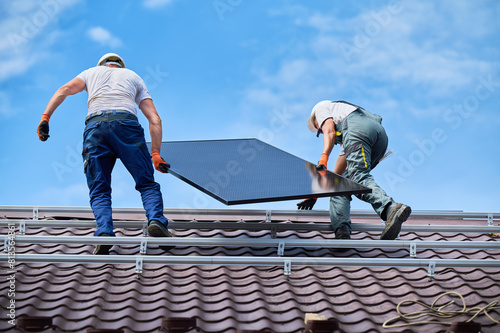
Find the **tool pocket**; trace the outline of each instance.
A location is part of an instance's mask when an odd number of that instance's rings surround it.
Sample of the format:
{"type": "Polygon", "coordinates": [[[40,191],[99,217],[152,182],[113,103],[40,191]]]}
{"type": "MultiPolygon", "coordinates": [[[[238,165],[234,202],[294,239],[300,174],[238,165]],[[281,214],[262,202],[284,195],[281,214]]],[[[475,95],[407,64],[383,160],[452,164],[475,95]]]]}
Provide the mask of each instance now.
{"type": "Polygon", "coordinates": [[[344,148],[344,150],[346,157],[350,155],[353,152],[357,150],[362,149],[362,143],[358,143],[352,144],[349,146],[344,148]]]}
{"type": "Polygon", "coordinates": [[[367,157],[362,143],[358,142],[350,145],[344,149],[345,154],[346,158],[350,158],[349,157],[352,153],[356,152],[356,156],[353,157],[360,161],[356,161],[359,166],[366,169],[368,168],[367,157]]]}
{"type": "Polygon", "coordinates": [[[91,179],[95,179],[95,175],[91,162],[90,157],[90,153],[86,152],[87,150],[88,149],[84,149],[83,153],[82,153],[84,161],[84,173],[85,173],[87,177],[91,177],[91,179]]]}
{"type": "Polygon", "coordinates": [[[136,143],[136,144],[140,151],[144,153],[148,156],[150,156],[149,150],[148,149],[146,145],[143,141],[139,141],[137,142],[136,143]]]}
{"type": "Polygon", "coordinates": [[[84,130],[84,134],[85,133],[90,130],[96,128],[100,125],[100,122],[96,121],[97,122],[92,122],[85,126],[84,130]]]}
{"type": "Polygon", "coordinates": [[[115,121],[121,126],[139,127],[142,128],[142,127],[138,121],[129,119],[120,119],[115,121]]]}
{"type": "Polygon", "coordinates": [[[335,144],[343,144],[343,139],[345,136],[346,131],[347,133],[348,127],[348,122],[347,118],[346,118],[338,124],[335,124],[335,144]]]}

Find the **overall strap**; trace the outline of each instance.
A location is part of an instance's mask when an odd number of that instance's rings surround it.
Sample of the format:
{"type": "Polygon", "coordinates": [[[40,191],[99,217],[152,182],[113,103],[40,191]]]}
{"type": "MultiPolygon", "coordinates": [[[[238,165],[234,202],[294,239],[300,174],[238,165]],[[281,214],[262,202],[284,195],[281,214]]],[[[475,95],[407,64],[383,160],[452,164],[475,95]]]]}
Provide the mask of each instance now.
{"type": "Polygon", "coordinates": [[[337,101],[332,101],[332,103],[342,103],[347,104],[360,109],[364,109],[363,108],[359,106],[349,102],[343,100],[339,100],[337,101]]]}

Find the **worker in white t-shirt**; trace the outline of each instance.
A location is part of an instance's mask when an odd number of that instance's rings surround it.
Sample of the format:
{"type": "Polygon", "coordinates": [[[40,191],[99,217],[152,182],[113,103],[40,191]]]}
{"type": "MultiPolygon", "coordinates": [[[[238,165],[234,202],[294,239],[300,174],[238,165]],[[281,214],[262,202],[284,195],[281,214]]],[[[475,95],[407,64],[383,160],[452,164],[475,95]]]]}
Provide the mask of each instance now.
{"type": "MultiPolygon", "coordinates": [[[[315,105],[307,122],[307,127],[318,135],[323,134],[323,150],[317,166],[317,171],[326,170],[329,157],[335,144],[341,144],[341,151],[337,159],[333,172],[341,175],[371,189],[371,193],[355,195],[360,199],[371,204],[376,213],[380,216],[382,220],[387,221],[386,226],[381,235],[381,239],[390,240],[395,239],[400,232],[402,223],[406,221],[411,213],[411,207],[395,202],[375,181],[370,172],[380,161],[387,151],[388,139],[385,130],[381,124],[382,118],[365,110],[360,107],[344,101],[321,101],[315,105]]],[[[351,195],[346,195],[330,197],[330,216],[333,229],[337,239],[350,239],[351,230],[350,209],[351,195]]],[[[298,204],[298,209],[312,209],[316,199],[309,198],[304,200],[298,204]]]]}
{"type": "MultiPolygon", "coordinates": [[[[83,150],[84,170],[89,188],[90,202],[96,221],[97,229],[93,236],[114,236],[111,201],[111,172],[118,157],[136,181],[136,189],[140,192],[148,223],[148,234],[154,237],[172,237],[167,228],[168,220],[163,214],[163,201],[159,184],[154,181],[152,162],[158,171],[165,173],[170,166],[160,155],[162,132],[161,120],[143,80],[134,72],[125,68],[125,63],[121,57],[113,53],[108,53],[99,60],[97,66],[86,70],[57,90],[47,105],[37,130],[40,140],[45,141],[49,138],[49,120],[52,114],[68,95],[74,95],[86,89],[88,96],[88,110],[83,138],[83,150]],[[138,121],[136,104],[148,120],[151,139],[151,156],[146,145],[144,131],[138,121]]],[[[108,254],[112,245],[97,245],[93,254],[108,254]]],[[[167,250],[172,247],[164,246],[162,248],[167,250]]]]}

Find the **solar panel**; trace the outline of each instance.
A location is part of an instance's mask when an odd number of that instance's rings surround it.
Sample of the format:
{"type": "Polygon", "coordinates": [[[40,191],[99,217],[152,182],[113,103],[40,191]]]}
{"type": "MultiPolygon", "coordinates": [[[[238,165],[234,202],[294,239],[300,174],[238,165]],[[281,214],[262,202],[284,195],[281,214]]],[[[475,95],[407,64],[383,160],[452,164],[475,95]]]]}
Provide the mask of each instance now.
{"type": "Polygon", "coordinates": [[[229,139],[225,140],[176,141],[162,142],[160,155],[171,165],[169,173],[225,204],[230,205],[278,201],[296,199],[313,198],[351,194],[371,193],[370,189],[329,171],[320,173],[316,171],[315,165],[257,139],[229,139]]]}

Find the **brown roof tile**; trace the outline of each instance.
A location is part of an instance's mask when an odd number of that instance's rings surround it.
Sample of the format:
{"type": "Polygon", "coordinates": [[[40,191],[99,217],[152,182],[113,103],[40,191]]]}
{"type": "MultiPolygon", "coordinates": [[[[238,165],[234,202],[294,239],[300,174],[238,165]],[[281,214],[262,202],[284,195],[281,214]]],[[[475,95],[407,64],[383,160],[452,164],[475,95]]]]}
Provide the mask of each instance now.
{"type": "MultiPolygon", "coordinates": [[[[62,332],[84,332],[90,329],[122,330],[126,332],[154,332],[166,325],[167,318],[193,318],[202,332],[234,332],[238,331],[303,332],[305,313],[315,313],[338,320],[340,328],[346,332],[446,332],[447,326],[434,324],[416,327],[382,329],[383,322],[397,315],[396,307],[399,302],[408,299],[419,300],[429,305],[443,292],[455,291],[463,295],[468,307],[484,306],[490,302],[500,300],[500,270],[472,268],[438,268],[433,278],[429,279],[426,268],[402,267],[309,267],[293,266],[291,276],[284,276],[282,267],[265,266],[179,265],[143,265],[143,273],[137,274],[134,265],[18,263],[16,267],[16,316],[27,315],[51,318],[56,329],[62,332]]],[[[408,249],[353,249],[343,252],[330,249],[305,248],[285,248],[285,257],[409,258],[408,249]]],[[[184,256],[277,256],[276,248],[241,247],[233,248],[214,245],[210,247],[177,247],[167,255],[184,256]]],[[[479,249],[417,249],[417,258],[447,258],[500,259],[500,251],[479,249]]],[[[271,238],[270,231],[218,230],[174,230],[175,237],[246,238],[271,238]]],[[[18,244],[15,253],[74,254],[90,254],[94,247],[89,245],[18,244]]],[[[483,234],[463,233],[402,233],[402,239],[413,240],[466,241],[499,241],[483,234]]],[[[90,236],[93,229],[47,228],[27,229],[28,235],[90,236]]],[[[280,231],[277,238],[324,239],[333,238],[331,233],[312,231],[280,231]]],[[[139,246],[113,246],[111,255],[139,255],[139,246]]],[[[499,326],[482,316],[477,321],[483,324],[482,332],[499,332],[499,326]]],[[[142,229],[116,229],[119,237],[142,237],[142,229]]],[[[378,239],[379,234],[374,232],[353,232],[353,239],[378,239]]],[[[0,289],[6,291],[8,273],[4,268],[0,274],[0,289]]],[[[165,255],[158,247],[150,246],[147,255],[165,255]]],[[[417,224],[429,224],[442,222],[427,219],[408,221],[417,224]]],[[[0,321],[0,331],[9,331],[12,327],[5,321],[0,321]]],[[[7,292],[0,293],[0,303],[8,303],[7,292]]],[[[420,306],[412,305],[404,310],[420,310],[420,306]]],[[[496,310],[491,314],[499,321],[500,311],[496,310]]],[[[259,220],[248,213],[247,219],[259,220]]],[[[365,219],[358,219],[353,223],[364,223],[365,219]]]]}

